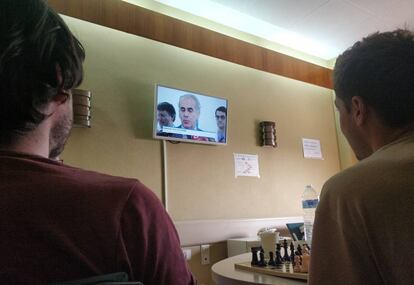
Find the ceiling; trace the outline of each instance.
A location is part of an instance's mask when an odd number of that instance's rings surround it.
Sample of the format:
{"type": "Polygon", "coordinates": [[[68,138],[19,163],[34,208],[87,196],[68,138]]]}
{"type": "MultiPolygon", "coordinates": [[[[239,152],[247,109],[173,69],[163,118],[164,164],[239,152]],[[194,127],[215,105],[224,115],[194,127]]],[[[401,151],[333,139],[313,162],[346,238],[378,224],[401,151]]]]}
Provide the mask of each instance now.
{"type": "Polygon", "coordinates": [[[414,0],[154,0],[161,3],[233,28],[277,43],[323,59],[329,60],[335,57],[358,40],[371,33],[378,31],[387,31],[403,27],[414,28],[414,0]]]}

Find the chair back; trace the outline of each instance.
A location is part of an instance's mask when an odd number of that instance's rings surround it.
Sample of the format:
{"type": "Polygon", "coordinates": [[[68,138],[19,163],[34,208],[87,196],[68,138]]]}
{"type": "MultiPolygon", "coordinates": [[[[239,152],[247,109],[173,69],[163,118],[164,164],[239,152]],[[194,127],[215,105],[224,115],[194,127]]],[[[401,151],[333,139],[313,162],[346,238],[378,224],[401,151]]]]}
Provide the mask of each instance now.
{"type": "Polygon", "coordinates": [[[83,279],[74,280],[70,281],[66,281],[54,283],[49,284],[52,285],[144,285],[143,283],[136,281],[128,281],[128,274],[124,272],[116,272],[118,273],[114,273],[96,276],[83,279]]]}

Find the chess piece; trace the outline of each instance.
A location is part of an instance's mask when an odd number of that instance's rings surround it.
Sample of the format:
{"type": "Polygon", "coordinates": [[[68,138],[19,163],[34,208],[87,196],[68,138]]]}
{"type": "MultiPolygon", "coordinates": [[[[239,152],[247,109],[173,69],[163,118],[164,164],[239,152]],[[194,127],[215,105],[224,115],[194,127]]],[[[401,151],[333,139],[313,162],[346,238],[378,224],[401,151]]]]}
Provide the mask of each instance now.
{"type": "Polygon", "coordinates": [[[259,266],[263,267],[267,265],[267,264],[264,257],[264,251],[262,247],[261,246],[259,255],[260,257],[258,265],[259,266]]]}
{"type": "Polygon", "coordinates": [[[268,265],[271,266],[276,266],[275,259],[274,261],[274,256],[273,252],[269,252],[269,258],[268,265]]]}
{"type": "Polygon", "coordinates": [[[291,254],[290,257],[291,262],[294,263],[295,257],[295,250],[293,242],[291,242],[290,247],[291,254]]]}
{"type": "Polygon", "coordinates": [[[252,256],[251,265],[254,266],[258,266],[259,263],[257,255],[258,249],[257,247],[253,247],[251,248],[252,256]]]}
{"type": "Polygon", "coordinates": [[[284,252],[283,261],[286,262],[290,262],[290,258],[288,254],[288,245],[286,239],[284,239],[283,244],[284,252]]]}
{"type": "Polygon", "coordinates": [[[306,273],[309,271],[309,266],[310,258],[309,251],[306,246],[303,252],[302,259],[302,265],[301,272],[306,273]]]}
{"type": "Polygon", "coordinates": [[[298,255],[297,254],[294,258],[294,264],[293,271],[296,272],[301,272],[301,257],[298,255]]]}
{"type": "Polygon", "coordinates": [[[297,249],[298,254],[296,255],[302,255],[302,246],[301,248],[300,244],[298,244],[297,249]]]}
{"type": "Polygon", "coordinates": [[[283,263],[283,261],[281,255],[281,246],[278,242],[276,249],[275,265],[278,267],[280,267],[283,263]]]}
{"type": "Polygon", "coordinates": [[[288,268],[287,269],[289,273],[294,273],[294,270],[292,262],[293,262],[293,261],[289,263],[287,263],[288,268]]]}

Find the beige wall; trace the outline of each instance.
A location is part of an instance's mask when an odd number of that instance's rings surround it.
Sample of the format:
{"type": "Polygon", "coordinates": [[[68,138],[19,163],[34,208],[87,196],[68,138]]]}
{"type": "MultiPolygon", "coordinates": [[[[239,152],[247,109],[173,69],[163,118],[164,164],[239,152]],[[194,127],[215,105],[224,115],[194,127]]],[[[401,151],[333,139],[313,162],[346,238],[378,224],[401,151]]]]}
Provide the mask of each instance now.
{"type": "MultiPolygon", "coordinates": [[[[74,129],[62,157],[66,163],[88,169],[111,174],[138,178],[160,197],[162,192],[162,146],[160,141],[152,139],[154,85],[158,83],[229,99],[229,142],[227,146],[212,146],[184,143],[167,145],[169,200],[169,211],[174,220],[254,218],[301,216],[300,197],[305,185],[311,183],[319,190],[326,179],[340,170],[332,97],[330,90],[237,65],[157,42],[65,17],[70,27],[85,46],[87,57],[85,64],[86,77],[81,88],[92,90],[92,129],[74,129]],[[259,154],[260,178],[234,177],[233,153],[259,154]],[[265,120],[276,121],[278,149],[259,147],[259,122],[265,120]],[[301,141],[302,137],[320,139],[325,160],[303,160],[301,141]]],[[[209,284],[209,266],[198,267],[199,261],[192,259],[190,265],[201,277],[201,283],[209,284]]],[[[224,256],[223,246],[211,249],[214,256],[224,256]]]]}
{"type": "Polygon", "coordinates": [[[188,263],[193,274],[197,279],[199,285],[205,284],[206,285],[211,285],[215,284],[212,279],[211,272],[211,268],[213,264],[223,259],[227,258],[227,242],[219,242],[210,244],[210,264],[204,265],[200,265],[201,257],[201,251],[199,246],[186,247],[186,249],[190,249],[192,252],[192,259],[188,263]]]}
{"type": "Polygon", "coordinates": [[[90,169],[118,175],[137,177],[152,189],[157,195],[161,196],[161,142],[152,138],[154,84],[159,83],[227,98],[229,102],[229,144],[225,146],[210,146],[184,143],[167,145],[169,176],[170,213],[175,220],[192,219],[249,218],[301,215],[299,199],[305,184],[312,183],[319,189],[327,178],[339,170],[339,163],[331,91],[323,88],[248,68],[160,43],[77,20],[66,18],[71,27],[84,44],[87,53],[85,81],[82,88],[92,90],[92,129],[74,129],[63,157],[67,163],[90,169]],[[233,153],[259,154],[261,178],[234,178],[233,153]],[[259,147],[258,123],[263,120],[271,120],[276,122],[278,149],[259,147]],[[302,159],[301,137],[321,139],[324,160],[312,160],[302,159]]]}
{"type": "MultiPolygon", "coordinates": [[[[337,133],[338,146],[341,170],[342,170],[351,166],[358,162],[358,161],[353,151],[341,130],[340,125],[340,121],[339,112],[338,112],[335,107],[335,121],[337,133]]],[[[333,99],[334,101],[334,96],[333,99]]]]}
{"type": "MultiPolygon", "coordinates": [[[[339,113],[336,108],[334,108],[335,112],[335,114],[334,112],[337,135],[338,147],[339,151],[339,155],[341,170],[342,170],[353,165],[358,161],[353,151],[342,132],[340,126],[340,122],[339,113]]],[[[328,62],[328,67],[332,68],[333,70],[336,62],[336,57],[328,62]]],[[[332,96],[333,101],[333,103],[335,99],[335,95],[332,96]]]]}

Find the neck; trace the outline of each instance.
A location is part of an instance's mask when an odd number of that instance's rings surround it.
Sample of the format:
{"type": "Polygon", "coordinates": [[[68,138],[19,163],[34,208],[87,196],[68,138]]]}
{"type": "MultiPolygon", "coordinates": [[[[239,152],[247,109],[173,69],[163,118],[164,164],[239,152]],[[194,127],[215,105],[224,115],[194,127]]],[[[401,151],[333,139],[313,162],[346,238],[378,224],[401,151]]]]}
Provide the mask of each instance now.
{"type": "Polygon", "coordinates": [[[30,132],[20,136],[17,136],[11,144],[0,147],[1,150],[8,151],[31,154],[48,158],[49,156],[49,135],[46,131],[46,127],[42,122],[36,129],[30,132]]]}

